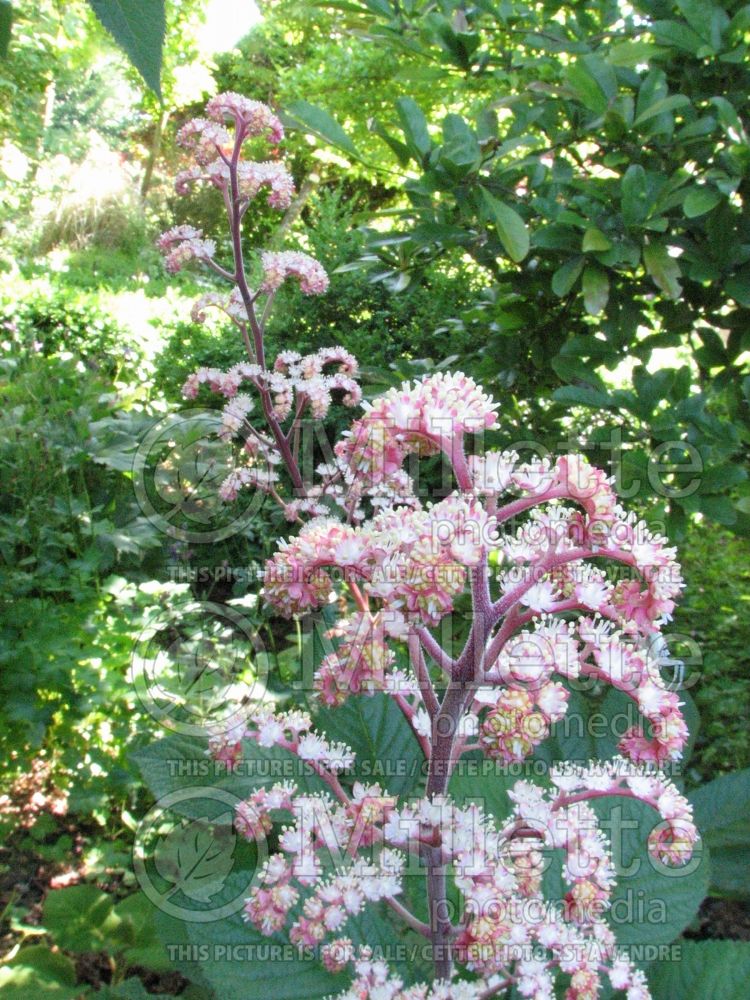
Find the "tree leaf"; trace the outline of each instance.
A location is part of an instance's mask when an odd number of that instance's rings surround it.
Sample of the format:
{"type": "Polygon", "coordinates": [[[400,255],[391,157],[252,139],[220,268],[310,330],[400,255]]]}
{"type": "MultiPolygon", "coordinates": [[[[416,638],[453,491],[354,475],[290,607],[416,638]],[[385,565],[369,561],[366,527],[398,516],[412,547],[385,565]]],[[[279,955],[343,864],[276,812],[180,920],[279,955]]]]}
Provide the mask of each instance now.
{"type": "Polygon", "coordinates": [[[690,104],[690,100],[684,95],[678,94],[674,94],[657,101],[641,113],[635,120],[634,125],[638,126],[655,117],[661,114],[667,113],[690,104]]]}
{"type": "Polygon", "coordinates": [[[289,105],[284,119],[291,122],[292,127],[302,128],[312,133],[331,145],[348,153],[353,156],[358,157],[357,149],[352,141],[338,122],[327,112],[303,100],[298,100],[289,105]]]}
{"type": "Polygon", "coordinates": [[[634,68],[639,64],[647,64],[664,53],[664,49],[650,42],[638,39],[629,39],[613,46],[608,50],[607,60],[610,65],[617,67],[634,68]]]}
{"type": "Polygon", "coordinates": [[[609,407],[613,404],[607,395],[597,390],[584,386],[564,386],[555,390],[552,395],[553,399],[558,402],[570,404],[583,405],[597,409],[609,407]]]}
{"type": "Polygon", "coordinates": [[[426,119],[420,108],[412,98],[402,97],[397,100],[395,105],[407,144],[416,154],[416,159],[421,159],[428,155],[432,145],[428,131],[426,119]]]}
{"type": "Polygon", "coordinates": [[[162,51],[166,28],[164,0],[87,0],[104,27],[124,51],[151,90],[161,98],[161,83],[162,51]]]}
{"type": "Polygon", "coordinates": [[[582,282],[585,309],[591,315],[597,315],[603,311],[606,306],[609,296],[609,279],[607,273],[601,268],[590,263],[584,270],[582,282]]]}
{"type": "Polygon", "coordinates": [[[712,210],[722,199],[722,194],[713,187],[703,186],[697,186],[690,189],[683,203],[683,209],[684,213],[687,218],[692,218],[700,216],[712,210]]]}
{"type": "Polygon", "coordinates": [[[154,853],[154,863],[158,873],[189,899],[199,902],[208,902],[223,889],[226,879],[234,864],[234,852],[236,836],[231,824],[232,815],[222,817],[225,825],[215,828],[212,822],[206,817],[190,821],[184,819],[157,843],[154,853]]]}
{"type": "Polygon", "coordinates": [[[449,114],[443,120],[443,143],[440,154],[440,161],[460,175],[468,174],[479,165],[481,158],[481,153],[477,137],[463,117],[457,114],[449,114]]]}
{"type": "Polygon", "coordinates": [[[558,268],[554,273],[551,280],[551,286],[554,294],[561,298],[569,293],[578,279],[582,271],[585,261],[583,256],[567,261],[558,268]]]}
{"type": "Polygon", "coordinates": [[[612,248],[612,243],[601,230],[591,226],[584,234],[582,245],[583,252],[604,252],[612,248]]]}
{"type": "Polygon", "coordinates": [[[677,260],[669,255],[666,246],[656,243],[650,243],[643,247],[643,259],[647,271],[661,291],[671,299],[675,300],[680,297],[682,290],[680,282],[681,271],[677,260]]]}
{"type": "Polygon", "coordinates": [[[499,238],[510,258],[517,263],[523,260],[528,254],[530,247],[530,239],[527,227],[519,214],[514,210],[497,199],[483,187],[481,191],[483,200],[493,222],[499,238]]]}
{"type": "Polygon", "coordinates": [[[648,198],[648,186],[645,172],[641,164],[631,164],[623,176],[621,183],[621,205],[623,220],[626,225],[635,225],[644,221],[648,214],[649,205],[648,198]]]}
{"type": "Polygon", "coordinates": [[[613,68],[598,56],[591,54],[586,54],[568,67],[566,74],[568,84],[585,107],[598,115],[604,114],[617,93],[617,81],[613,68]]]}

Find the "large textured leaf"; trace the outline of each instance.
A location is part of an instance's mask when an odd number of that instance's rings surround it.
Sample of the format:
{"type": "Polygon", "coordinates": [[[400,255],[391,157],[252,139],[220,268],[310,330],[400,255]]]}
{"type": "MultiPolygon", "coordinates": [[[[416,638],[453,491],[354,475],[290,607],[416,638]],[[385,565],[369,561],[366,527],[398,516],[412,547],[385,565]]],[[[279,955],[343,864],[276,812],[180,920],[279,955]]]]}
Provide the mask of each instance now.
{"type": "Polygon", "coordinates": [[[329,740],[346,742],[356,753],[355,775],[360,781],[381,783],[392,794],[404,795],[416,792],[423,779],[424,757],[412,730],[394,700],[385,694],[379,693],[370,696],[361,695],[349,697],[341,708],[321,710],[316,716],[316,726],[325,733],[329,740]]]}
{"type": "MultiPolygon", "coordinates": [[[[132,755],[153,795],[158,799],[176,792],[186,792],[191,788],[197,789],[196,795],[170,804],[170,810],[193,819],[205,817],[206,798],[200,794],[200,789],[207,788],[228,792],[240,798],[246,798],[257,788],[269,786],[283,780],[294,780],[303,791],[322,792],[326,787],[318,777],[289,752],[280,748],[263,748],[250,741],[243,742],[243,762],[236,772],[228,772],[224,767],[205,756],[205,742],[192,737],[171,735],[132,755]]],[[[217,799],[215,806],[218,811],[225,811],[226,804],[217,799]]]]}
{"type": "Polygon", "coordinates": [[[92,885],[83,884],[59,889],[48,893],[43,906],[43,925],[53,936],[56,943],[63,949],[76,952],[95,951],[101,949],[107,941],[107,936],[117,929],[120,920],[113,914],[114,898],[92,885]]]}
{"type": "Polygon", "coordinates": [[[750,844],[750,768],[722,777],[700,787],[690,795],[696,823],[711,850],[711,889],[722,894],[747,898],[750,894],[750,872],[747,861],[750,844]]]}
{"type": "MultiPolygon", "coordinates": [[[[351,975],[346,972],[334,975],[328,973],[310,948],[301,954],[289,942],[288,935],[281,932],[266,938],[244,921],[238,913],[227,919],[203,924],[177,921],[164,914],[158,916],[160,935],[179,968],[191,979],[212,986],[220,1000],[313,1000],[342,992],[351,982],[351,975]]],[[[405,939],[399,926],[387,916],[382,915],[375,906],[369,904],[360,915],[348,921],[343,932],[355,945],[369,943],[392,951],[397,957],[393,964],[408,983],[424,977],[424,969],[404,955],[405,939]]],[[[230,892],[242,886],[241,875],[234,872],[229,881],[230,892]]]]}
{"type": "MultiPolygon", "coordinates": [[[[611,898],[612,904],[606,918],[620,945],[634,949],[634,954],[650,945],[665,945],[673,941],[693,919],[707,891],[709,863],[708,852],[704,845],[699,844],[692,861],[682,868],[665,868],[650,858],[647,849],[648,836],[660,819],[654,810],[639,801],[622,797],[608,797],[592,803],[601,826],[611,843],[614,864],[617,872],[616,885],[611,898]]],[[[544,881],[545,896],[552,900],[561,900],[568,888],[561,875],[561,852],[554,851],[544,881]]]]}
{"type": "MultiPolygon", "coordinates": [[[[202,818],[190,821],[184,820],[173,828],[157,845],[154,855],[155,866],[160,875],[190,900],[200,902],[208,902],[217,894],[233,866],[234,837],[226,826],[216,830],[202,818]]],[[[231,828],[232,815],[226,821],[231,828]]]]}
{"type": "Polygon", "coordinates": [[[0,993],[4,1000],[27,1000],[31,997],[51,998],[49,1000],[73,1000],[80,996],[80,987],[75,987],[76,979],[75,966],[70,959],[58,952],[54,952],[44,945],[31,945],[20,949],[12,958],[0,967],[0,993]]]}
{"type": "Polygon", "coordinates": [[[103,25],[126,54],[146,83],[161,98],[161,83],[162,49],[165,33],[165,11],[164,0],[87,0],[103,25]]]}
{"type": "Polygon", "coordinates": [[[750,943],[746,942],[722,940],[698,941],[686,940],[679,942],[680,956],[678,960],[654,962],[648,969],[648,979],[654,1000],[746,1000],[750,981],[750,943]]]}
{"type": "Polygon", "coordinates": [[[451,778],[448,792],[460,806],[470,801],[481,806],[486,813],[501,822],[510,814],[512,803],[507,794],[519,778],[519,774],[502,762],[489,760],[481,751],[474,751],[461,758],[451,778]]]}

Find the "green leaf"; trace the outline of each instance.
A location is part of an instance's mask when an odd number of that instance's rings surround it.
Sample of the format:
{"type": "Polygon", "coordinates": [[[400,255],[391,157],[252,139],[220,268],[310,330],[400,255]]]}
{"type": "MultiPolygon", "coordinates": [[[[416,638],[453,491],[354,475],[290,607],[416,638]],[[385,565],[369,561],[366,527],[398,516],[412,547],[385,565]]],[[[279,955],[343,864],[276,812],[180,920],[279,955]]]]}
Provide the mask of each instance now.
{"type": "Polygon", "coordinates": [[[76,979],[75,966],[71,960],[59,952],[54,952],[45,945],[33,945],[22,948],[0,968],[0,992],[4,1000],[28,1000],[33,997],[48,997],[52,1000],[68,1000],[80,996],[80,987],[75,987],[76,979]]]}
{"type": "Polygon", "coordinates": [[[450,780],[449,793],[461,807],[469,802],[480,805],[486,813],[501,822],[506,819],[511,810],[512,802],[508,796],[519,777],[508,772],[507,766],[501,762],[487,759],[481,751],[473,751],[461,758],[450,780]]]}
{"type": "Polygon", "coordinates": [[[662,244],[650,243],[643,247],[643,258],[646,269],[659,289],[669,298],[675,300],[680,297],[682,290],[679,279],[681,275],[679,264],[676,259],[670,256],[666,247],[662,244]]]}
{"type": "Polygon", "coordinates": [[[358,155],[355,145],[343,129],[329,113],[303,100],[298,100],[289,105],[287,113],[284,117],[287,122],[291,119],[292,127],[302,128],[322,139],[329,144],[355,157],[358,155]]]}
{"type": "Polygon", "coordinates": [[[750,849],[750,768],[715,779],[692,792],[690,798],[694,811],[695,822],[711,852],[711,889],[723,895],[744,898],[750,897],[750,872],[747,865],[747,854],[750,849]]]}
{"type": "Polygon", "coordinates": [[[640,164],[633,164],[626,170],[621,182],[621,203],[623,218],[626,225],[635,225],[644,221],[647,217],[649,208],[648,187],[645,171],[640,164]]]}
{"type": "Polygon", "coordinates": [[[706,42],[698,34],[685,24],[670,20],[654,21],[652,28],[653,34],[657,44],[680,49],[696,56],[700,51],[706,49],[706,42]]]}
{"type": "Polygon", "coordinates": [[[481,191],[484,203],[493,222],[499,238],[510,258],[517,263],[523,260],[528,254],[530,247],[530,239],[527,227],[519,214],[514,210],[497,199],[483,187],[481,191]]]}
{"type": "Polygon", "coordinates": [[[5,59],[7,56],[11,35],[13,16],[12,4],[7,0],[0,0],[0,58],[5,59]]]}
{"type": "Polygon", "coordinates": [[[722,199],[721,193],[712,187],[705,186],[697,187],[697,186],[690,189],[683,203],[683,209],[684,213],[687,218],[692,218],[700,216],[712,210],[722,199]]]}
{"type": "Polygon", "coordinates": [[[431,149],[431,142],[425,117],[420,108],[412,98],[403,97],[396,100],[396,108],[403,131],[408,145],[416,154],[416,159],[421,159],[428,155],[431,149]]]}
{"type": "MultiPolygon", "coordinates": [[[[243,920],[241,913],[219,921],[199,923],[160,919],[164,941],[177,942],[184,936],[196,952],[205,952],[197,966],[200,979],[210,985],[221,1000],[283,1000],[316,1000],[337,995],[351,986],[351,972],[332,974],[323,967],[316,948],[298,949],[290,945],[287,931],[265,936],[243,920]],[[280,957],[277,961],[271,960],[275,950],[280,957]],[[283,965],[283,975],[278,974],[283,965]]],[[[371,943],[395,956],[410,952],[401,926],[381,915],[377,907],[369,903],[361,913],[347,921],[343,932],[355,945],[371,943]]],[[[396,957],[393,964],[407,983],[424,977],[424,969],[410,967],[407,960],[396,957]]],[[[229,889],[233,894],[244,889],[244,882],[239,875],[231,875],[229,889]]],[[[192,980],[195,976],[196,963],[182,961],[177,964],[192,980]]]]}
{"type": "Polygon", "coordinates": [[[597,390],[584,386],[564,386],[553,391],[552,398],[557,402],[569,404],[582,405],[597,409],[610,407],[612,403],[607,395],[597,390]]]}
{"type": "MultiPolygon", "coordinates": [[[[206,741],[182,735],[172,735],[153,743],[131,755],[156,799],[192,787],[201,789],[208,785],[215,789],[225,790],[242,798],[247,798],[260,787],[268,787],[283,778],[292,780],[308,793],[322,792],[327,786],[294,755],[280,747],[264,748],[251,741],[243,741],[243,765],[235,775],[206,757],[206,741]]],[[[205,813],[205,799],[198,795],[170,807],[175,812],[193,819],[202,818],[205,813]]]]}
{"type": "Polygon", "coordinates": [[[119,922],[113,914],[114,898],[92,885],[77,885],[49,892],[43,904],[43,924],[61,948],[76,952],[96,951],[102,948],[107,939],[107,935],[114,932],[119,922]]]}
{"type": "Polygon", "coordinates": [[[748,477],[747,471],[742,467],[736,464],[725,464],[706,469],[701,476],[700,493],[718,493],[746,481],[748,477]]]}
{"type": "Polygon", "coordinates": [[[422,782],[424,767],[424,756],[411,728],[393,698],[383,693],[376,693],[372,696],[362,695],[350,696],[343,705],[337,708],[320,709],[315,716],[316,727],[325,732],[328,739],[347,743],[356,753],[355,774],[358,780],[379,782],[392,794],[403,795],[414,793],[422,782]]]}
{"type": "Polygon", "coordinates": [[[582,282],[585,310],[591,315],[597,315],[603,311],[606,306],[609,296],[609,279],[607,273],[601,268],[589,263],[584,270],[582,282]]]}
{"type": "Polygon", "coordinates": [[[750,267],[746,266],[739,271],[731,278],[727,282],[725,286],[726,293],[737,302],[747,308],[750,308],[750,267]]]}
{"type": "Polygon", "coordinates": [[[607,55],[607,60],[610,65],[617,67],[634,68],[640,64],[647,64],[664,53],[664,49],[650,42],[636,39],[631,39],[615,45],[610,48],[607,55]]]}
{"type": "Polygon", "coordinates": [[[114,914],[120,923],[111,938],[115,941],[120,942],[124,950],[124,955],[129,965],[138,965],[156,971],[168,971],[174,967],[158,937],[156,927],[156,908],[143,891],[139,891],[120,901],[114,908],[114,914]]]}
{"type": "Polygon", "coordinates": [[[657,101],[641,113],[635,120],[634,125],[638,126],[655,117],[661,114],[667,113],[690,104],[690,100],[684,95],[674,94],[657,101]]]}
{"type": "Polygon", "coordinates": [[[582,243],[582,248],[584,252],[603,252],[611,249],[612,245],[611,241],[598,229],[593,227],[586,230],[582,243]]]}
{"type": "Polygon", "coordinates": [[[104,27],[124,51],[151,90],[161,98],[161,84],[162,50],[166,28],[164,0],[87,0],[104,27]]]}
{"type": "Polygon", "coordinates": [[[596,55],[587,54],[568,67],[566,74],[568,84],[585,107],[596,114],[600,115],[605,113],[611,101],[617,96],[617,81],[613,68],[596,55]]]}
{"type": "Polygon", "coordinates": [[[710,43],[713,48],[718,51],[721,45],[721,37],[724,30],[729,24],[729,18],[725,10],[719,5],[710,0],[677,0],[677,5],[689,25],[701,38],[710,43]]]}
{"type": "Polygon", "coordinates": [[[464,118],[456,114],[448,114],[443,121],[443,136],[444,142],[441,148],[440,161],[460,175],[467,174],[477,167],[481,160],[481,153],[477,137],[464,118]]]}
{"type": "Polygon", "coordinates": [[[697,941],[681,939],[678,944],[679,956],[677,960],[656,961],[648,967],[647,978],[654,1000],[746,1000],[748,983],[750,979],[750,943],[742,941],[716,940],[697,941]]]}
{"type": "Polygon", "coordinates": [[[154,854],[155,866],[160,875],[174,887],[172,891],[179,891],[189,899],[199,902],[209,902],[224,886],[226,879],[234,864],[234,837],[231,833],[232,815],[225,819],[229,829],[216,828],[205,818],[190,821],[184,820],[159,841],[154,854]]]}
{"type": "Polygon", "coordinates": [[[582,256],[567,261],[558,268],[554,273],[551,280],[551,286],[554,294],[561,298],[568,294],[574,286],[580,275],[584,265],[585,260],[582,256]]]}

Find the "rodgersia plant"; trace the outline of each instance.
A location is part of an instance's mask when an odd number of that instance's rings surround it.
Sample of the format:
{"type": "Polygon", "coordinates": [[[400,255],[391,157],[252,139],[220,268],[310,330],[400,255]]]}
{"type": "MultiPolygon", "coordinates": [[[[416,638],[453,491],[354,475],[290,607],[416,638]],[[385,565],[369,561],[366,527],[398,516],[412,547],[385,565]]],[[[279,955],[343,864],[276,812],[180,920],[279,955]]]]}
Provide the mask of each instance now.
{"type": "Polygon", "coordinates": [[[348,968],[353,978],[345,998],[488,998],[513,988],[523,997],[550,998],[561,983],[568,1000],[596,998],[606,982],[632,1000],[650,996],[644,975],[619,948],[606,916],[616,879],[610,845],[597,815],[597,800],[615,796],[641,800],[656,811],[648,849],[662,864],[678,868],[690,858],[697,835],[688,803],[664,773],[664,766],[679,759],[688,735],[678,699],[660,676],[660,632],[683,585],[673,549],[618,504],[610,479],[579,454],[523,463],[515,452],[476,451],[484,432],[496,426],[500,405],[463,373],[431,375],[363,403],[356,359],[342,348],[324,348],[308,356],[287,349],[272,360],[265,356],[264,325],[280,284],[295,279],[305,294],[323,294],[329,281],[320,264],[302,252],[260,252],[248,278],[242,229],[254,198],[266,193],[270,205],[283,210],[292,200],[295,185],[275,151],[284,134],[280,122],[267,106],[230,93],[210,100],[205,117],[186,124],[178,138],[197,163],[178,178],[178,191],[202,181],[216,186],[226,204],[234,261],[217,263],[214,244],[188,225],[174,228],[159,240],[171,272],[197,259],[228,280],[228,294],[203,296],[192,313],[199,322],[209,306],[223,310],[237,326],[247,356],[228,371],[200,368],[184,385],[188,399],[206,390],[225,397],[221,435],[241,442],[242,461],[220,489],[227,503],[245,488],[263,491],[283,508],[291,529],[266,567],[263,596],[285,618],[336,607],[329,650],[317,667],[310,709],[324,705],[327,719],[349,701],[385,694],[400,710],[424,755],[426,781],[420,797],[401,799],[382,786],[357,780],[353,750],[317,729],[308,710],[275,711],[271,702],[252,705],[244,724],[210,736],[210,753],[231,766],[255,744],[297,756],[327,791],[313,794],[290,781],[258,787],[236,812],[236,830],[253,840],[276,830],[279,848],[265,862],[245,907],[246,920],[264,935],[285,931],[292,943],[313,950],[332,973],[348,968]],[[632,700],[637,720],[620,738],[619,755],[602,763],[553,762],[543,779],[515,781],[502,820],[469,801],[454,802],[448,786],[464,755],[482,754],[502,766],[527,762],[567,712],[578,679],[610,685],[632,700]],[[366,907],[386,905],[409,930],[423,936],[434,963],[434,983],[407,984],[378,954],[378,940],[353,945],[347,926],[366,907]],[[311,478],[302,472],[299,441],[302,422],[323,420],[333,400],[362,410],[311,478]],[[452,471],[453,491],[435,503],[424,502],[406,468],[440,454],[452,471]],[[460,651],[441,639],[452,630],[442,627],[467,594],[471,606],[460,651]],[[563,898],[546,898],[545,869],[553,853],[562,858],[563,898]],[[260,164],[242,158],[247,142],[270,142],[276,158],[260,164]],[[420,876],[426,906],[413,888],[420,876]]]}

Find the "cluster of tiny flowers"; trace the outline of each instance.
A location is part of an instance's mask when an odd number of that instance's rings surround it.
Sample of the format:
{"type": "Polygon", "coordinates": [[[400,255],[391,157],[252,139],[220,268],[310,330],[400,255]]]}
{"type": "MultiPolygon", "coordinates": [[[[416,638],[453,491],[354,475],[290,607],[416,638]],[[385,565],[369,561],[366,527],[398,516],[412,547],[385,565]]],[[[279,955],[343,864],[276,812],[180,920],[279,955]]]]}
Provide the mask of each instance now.
{"type": "Polygon", "coordinates": [[[360,612],[340,622],[327,634],[340,640],[336,650],[325,656],[315,672],[314,687],[322,703],[332,707],[342,705],[350,694],[370,694],[386,688],[386,672],[393,666],[395,656],[386,643],[389,637],[387,613],[371,614],[367,612],[360,612]]]}
{"type": "Polygon", "coordinates": [[[217,95],[209,101],[206,107],[206,115],[217,123],[232,119],[245,136],[264,136],[275,146],[284,139],[284,130],[279,119],[266,104],[232,92],[228,92],[217,95]]]}
{"type": "Polygon", "coordinates": [[[568,691],[560,684],[550,684],[533,694],[520,688],[509,688],[494,692],[494,702],[482,721],[480,737],[480,745],[488,757],[510,762],[522,761],[548,736],[551,724],[562,719],[567,709],[568,691]]]}
{"type": "Polygon", "coordinates": [[[213,258],[216,251],[215,241],[202,238],[202,231],[188,225],[182,225],[173,228],[161,235],[157,242],[157,246],[165,255],[165,267],[169,273],[176,273],[194,260],[207,261],[213,258]]]}
{"type": "Polygon", "coordinates": [[[336,1000],[476,1000],[488,986],[480,983],[436,981],[430,985],[418,984],[406,987],[401,977],[390,970],[386,962],[373,957],[373,949],[369,946],[359,946],[356,952],[348,939],[332,942],[328,948],[326,965],[332,971],[342,971],[348,964],[352,965],[355,978],[350,988],[337,996],[336,1000]]]}
{"type": "Polygon", "coordinates": [[[304,761],[322,768],[333,774],[348,770],[353,766],[354,755],[351,749],[341,742],[331,743],[313,730],[311,717],[308,713],[298,710],[293,710],[283,713],[276,713],[266,709],[261,709],[252,715],[245,735],[262,747],[271,747],[278,746],[288,750],[304,761]]]}
{"type": "MultiPolygon", "coordinates": [[[[356,406],[361,398],[361,390],[356,380],[358,369],[356,360],[342,347],[329,347],[305,356],[293,351],[284,352],[278,357],[272,370],[263,369],[255,363],[242,362],[225,371],[204,366],[190,375],[183,386],[183,397],[195,400],[203,386],[232,401],[223,410],[221,436],[229,440],[240,432],[245,439],[246,451],[250,448],[246,418],[253,406],[252,398],[237,394],[244,383],[248,383],[257,391],[270,393],[273,400],[273,411],[279,420],[284,421],[296,407],[297,417],[307,408],[316,420],[325,417],[336,395],[344,406],[356,406]]],[[[216,306],[229,313],[230,305],[205,295],[199,302],[199,315],[209,306],[216,306]]],[[[254,440],[262,444],[266,439],[261,431],[253,428],[254,440]]],[[[268,462],[275,463],[266,449],[260,448],[268,462]]]]}
{"type": "MultiPolygon", "coordinates": [[[[500,585],[506,594],[527,580],[530,585],[524,589],[522,602],[536,613],[577,610],[590,611],[609,618],[634,634],[653,635],[671,616],[676,601],[684,585],[674,548],[667,546],[665,538],[650,531],[646,523],[626,514],[619,505],[613,505],[605,525],[599,513],[589,515],[556,502],[541,510],[534,510],[513,535],[507,534],[500,541],[499,548],[503,555],[500,585]],[[535,564],[543,563],[544,559],[563,556],[583,549],[593,555],[616,559],[634,571],[633,577],[611,584],[603,570],[586,564],[583,558],[558,559],[558,565],[546,572],[539,572],[535,564]]],[[[561,488],[556,486],[549,493],[559,497],[561,488]]]]}
{"type": "MultiPolygon", "coordinates": [[[[239,197],[248,201],[254,199],[263,187],[268,189],[268,203],[270,207],[283,210],[289,207],[295,190],[293,178],[282,163],[269,161],[262,162],[242,161],[238,164],[236,174],[239,197]]],[[[224,159],[220,158],[205,164],[189,167],[178,174],[175,183],[176,192],[181,195],[187,194],[194,184],[203,181],[210,183],[220,191],[229,192],[231,181],[230,167],[224,159]]]]}
{"type": "Polygon", "coordinates": [[[358,850],[371,847],[380,838],[378,832],[395,801],[378,786],[355,783],[351,799],[342,805],[326,795],[301,794],[291,782],[258,790],[237,806],[235,824],[239,833],[251,840],[257,840],[271,832],[274,822],[283,823],[285,813],[291,814],[292,822],[281,826],[279,836],[280,853],[272,855],[264,864],[258,882],[245,902],[245,918],[264,934],[272,934],[286,925],[297,902],[304,896],[302,912],[290,926],[290,940],[299,946],[314,947],[320,945],[328,934],[339,934],[349,917],[360,913],[364,905],[401,894],[404,859],[400,852],[383,846],[372,858],[356,856],[358,850]],[[355,860],[331,874],[324,874],[344,851],[355,860]]]}
{"type": "Polygon", "coordinates": [[[329,283],[328,276],[320,263],[305,253],[294,251],[273,252],[269,251],[261,254],[261,260],[263,271],[262,291],[275,292],[289,276],[296,278],[299,282],[302,293],[308,295],[322,294],[327,290],[329,283]]]}
{"type": "MultiPolygon", "coordinates": [[[[177,135],[177,144],[190,153],[195,162],[177,175],[175,185],[178,194],[187,195],[198,181],[210,184],[222,193],[229,212],[233,211],[232,205],[244,212],[249,202],[256,198],[263,188],[268,190],[268,206],[283,211],[290,206],[295,190],[293,178],[282,162],[275,160],[256,162],[241,158],[240,152],[244,142],[250,137],[261,137],[275,146],[283,140],[284,131],[280,121],[267,105],[233,93],[223,93],[211,99],[206,106],[206,116],[192,119],[183,125],[177,135]],[[234,126],[233,135],[226,126],[227,122],[234,126]]],[[[273,294],[287,277],[296,277],[304,294],[320,294],[328,288],[329,280],[323,266],[308,255],[294,251],[265,252],[260,256],[263,275],[261,291],[273,294]]],[[[156,244],[166,255],[166,268],[171,273],[175,273],[194,260],[211,263],[216,249],[213,241],[203,239],[199,230],[184,226],[164,234],[156,244]]],[[[197,304],[197,321],[204,321],[203,304],[217,305],[232,316],[236,303],[225,306],[211,293],[197,304]]],[[[215,264],[214,268],[226,278],[228,273],[215,264]]],[[[248,322],[245,314],[238,317],[241,322],[248,322]]]]}
{"type": "Polygon", "coordinates": [[[693,820],[692,806],[671,781],[643,765],[635,765],[621,756],[608,761],[592,762],[583,767],[569,762],[553,766],[550,775],[551,781],[560,791],[557,802],[590,791],[610,795],[619,795],[636,798],[650,805],[660,816],[663,822],[655,827],[649,838],[649,850],[653,857],[665,864],[680,865],[689,861],[699,834],[693,820]]]}
{"type": "Polygon", "coordinates": [[[337,452],[353,470],[371,484],[381,481],[400,468],[408,453],[430,454],[442,450],[449,451],[455,439],[465,433],[476,433],[495,425],[497,404],[470,378],[461,373],[449,374],[440,373],[413,384],[405,383],[398,389],[392,389],[371,403],[364,403],[365,415],[354,423],[337,447],[337,452]]]}

